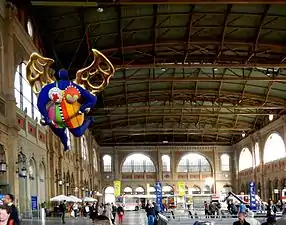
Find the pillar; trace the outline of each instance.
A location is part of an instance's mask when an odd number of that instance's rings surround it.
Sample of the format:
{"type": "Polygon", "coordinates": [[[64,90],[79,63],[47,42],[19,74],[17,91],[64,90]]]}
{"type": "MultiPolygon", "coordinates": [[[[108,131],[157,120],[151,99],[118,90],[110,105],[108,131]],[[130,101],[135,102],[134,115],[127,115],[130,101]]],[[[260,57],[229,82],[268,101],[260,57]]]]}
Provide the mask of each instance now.
{"type": "Polygon", "coordinates": [[[119,160],[118,152],[114,146],[113,150],[112,165],[112,172],[114,176],[113,175],[114,179],[115,180],[122,180],[120,179],[121,177],[121,172],[119,160]]]}

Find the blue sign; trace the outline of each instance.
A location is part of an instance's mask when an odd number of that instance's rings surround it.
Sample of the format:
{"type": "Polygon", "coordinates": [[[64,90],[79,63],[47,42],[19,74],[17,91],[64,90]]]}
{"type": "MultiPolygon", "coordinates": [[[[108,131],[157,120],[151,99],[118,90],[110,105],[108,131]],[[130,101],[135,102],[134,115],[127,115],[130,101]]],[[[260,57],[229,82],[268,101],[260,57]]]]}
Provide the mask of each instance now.
{"type": "Polygon", "coordinates": [[[156,182],[155,188],[156,198],[156,205],[155,209],[159,209],[160,213],[161,212],[163,207],[162,206],[162,184],[160,182],[156,182]]]}
{"type": "Polygon", "coordinates": [[[256,185],[254,181],[250,181],[252,182],[249,182],[249,191],[250,197],[249,201],[250,205],[250,210],[255,210],[257,209],[256,196],[256,185]]]}
{"type": "Polygon", "coordinates": [[[31,198],[32,210],[37,210],[38,208],[38,201],[37,196],[31,196],[31,198]]]}

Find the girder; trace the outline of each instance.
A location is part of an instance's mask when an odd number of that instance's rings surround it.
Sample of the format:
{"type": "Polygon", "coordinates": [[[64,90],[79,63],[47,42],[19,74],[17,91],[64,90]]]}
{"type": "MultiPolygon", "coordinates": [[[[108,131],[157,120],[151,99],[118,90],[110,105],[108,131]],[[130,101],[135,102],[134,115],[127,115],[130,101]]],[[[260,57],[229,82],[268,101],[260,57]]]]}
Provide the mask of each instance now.
{"type": "Polygon", "coordinates": [[[285,37],[286,10],[281,6],[273,5],[284,1],[274,1],[255,0],[251,2],[258,5],[249,5],[249,1],[221,0],[206,1],[192,0],[133,1],[129,0],[107,1],[39,1],[33,0],[32,5],[38,21],[45,21],[37,26],[42,34],[51,34],[46,41],[48,47],[56,51],[64,67],[68,65],[70,56],[75,55],[80,48],[71,72],[86,64],[88,60],[87,50],[94,46],[108,57],[116,68],[116,72],[109,85],[98,97],[97,108],[90,113],[95,117],[95,123],[92,128],[99,144],[108,145],[161,144],[166,138],[169,144],[214,144],[228,145],[240,141],[242,132],[249,134],[265,125],[269,114],[273,114],[275,119],[286,113],[285,83],[286,79],[286,43],[281,37],[285,37]],[[102,7],[104,11],[101,15],[97,7],[102,7]],[[51,6],[41,10],[41,6],[51,6]],[[83,37],[87,42],[82,44],[83,37]],[[165,4],[176,4],[170,6],[165,4]]]}

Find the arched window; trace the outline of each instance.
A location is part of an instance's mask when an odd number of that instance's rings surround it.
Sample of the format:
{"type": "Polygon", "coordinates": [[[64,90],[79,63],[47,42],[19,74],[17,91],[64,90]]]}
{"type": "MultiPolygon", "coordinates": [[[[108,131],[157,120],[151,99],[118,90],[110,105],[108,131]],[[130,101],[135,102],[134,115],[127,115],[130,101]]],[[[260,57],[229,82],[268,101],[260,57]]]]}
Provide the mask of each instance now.
{"type": "Polygon", "coordinates": [[[41,115],[37,108],[37,97],[32,91],[31,87],[26,78],[26,64],[24,63],[20,63],[22,64],[18,65],[16,70],[14,84],[14,91],[17,107],[23,111],[25,111],[30,118],[35,119],[37,118],[38,122],[40,121],[41,117],[41,115]]]}
{"type": "Polygon", "coordinates": [[[151,159],[147,156],[142,154],[135,154],[128,156],[124,162],[122,168],[122,172],[156,172],[155,166],[151,159]]]}
{"type": "Polygon", "coordinates": [[[105,187],[104,196],[104,200],[106,204],[109,203],[113,203],[115,202],[114,187],[110,186],[106,188],[105,187]]]}
{"type": "Polygon", "coordinates": [[[221,158],[221,170],[224,171],[230,171],[230,158],[228,154],[222,154],[220,158],[221,158]]]}
{"type": "Polygon", "coordinates": [[[93,166],[96,173],[98,170],[98,168],[97,155],[95,147],[93,150],[93,166]]]}
{"type": "Polygon", "coordinates": [[[163,186],[162,189],[163,194],[171,194],[169,195],[174,194],[173,187],[172,187],[168,185],[167,186],[163,186]]]}
{"type": "Polygon", "coordinates": [[[149,194],[154,195],[156,190],[155,191],[155,187],[151,186],[149,188],[149,194]]]}
{"type": "Polygon", "coordinates": [[[170,156],[166,155],[164,155],[163,154],[162,159],[163,172],[170,172],[171,170],[170,160],[170,156]]]}
{"type": "Polygon", "coordinates": [[[104,172],[111,172],[112,170],[112,159],[110,155],[107,155],[103,156],[103,168],[104,172]]]}
{"type": "Polygon", "coordinates": [[[33,30],[33,26],[32,23],[30,19],[28,19],[27,26],[27,31],[30,37],[33,38],[33,32],[34,34],[33,30]]]}
{"type": "Polygon", "coordinates": [[[266,144],[265,142],[264,154],[263,158],[265,163],[280,159],[285,157],[286,155],[285,147],[284,142],[280,135],[273,133],[267,139],[266,144]]]}
{"type": "Polygon", "coordinates": [[[211,172],[211,166],[207,159],[203,156],[199,154],[195,153],[190,153],[184,156],[183,156],[179,162],[177,169],[177,172],[211,172]]]}
{"type": "Polygon", "coordinates": [[[243,148],[240,154],[239,161],[239,171],[240,171],[253,167],[253,158],[251,153],[249,149],[247,148],[243,148]]]}
{"type": "Polygon", "coordinates": [[[88,154],[87,148],[87,144],[85,136],[82,136],[81,139],[81,152],[83,160],[87,160],[88,154]]]}
{"type": "Polygon", "coordinates": [[[128,187],[124,188],[124,194],[132,194],[132,188],[128,187]]]}
{"type": "Polygon", "coordinates": [[[140,187],[138,187],[135,189],[135,193],[138,194],[144,194],[145,191],[144,188],[140,187]]]}
{"type": "Polygon", "coordinates": [[[254,159],[255,165],[256,167],[260,165],[260,152],[259,145],[256,141],[254,153],[254,159]]]}

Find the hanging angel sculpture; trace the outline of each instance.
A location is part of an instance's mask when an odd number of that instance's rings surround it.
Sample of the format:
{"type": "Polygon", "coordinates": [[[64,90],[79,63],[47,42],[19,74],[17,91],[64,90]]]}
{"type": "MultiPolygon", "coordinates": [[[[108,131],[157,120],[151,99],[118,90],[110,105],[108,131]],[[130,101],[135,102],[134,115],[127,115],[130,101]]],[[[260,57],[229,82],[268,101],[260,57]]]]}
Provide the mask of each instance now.
{"type": "Polygon", "coordinates": [[[94,120],[93,117],[87,115],[91,109],[95,106],[97,99],[96,94],[102,91],[109,83],[110,78],[114,75],[115,69],[109,60],[100,52],[92,48],[92,51],[94,58],[93,62],[87,67],[77,71],[75,82],[69,79],[68,71],[64,69],[59,70],[57,80],[51,73],[50,66],[54,63],[53,59],[43,57],[37,53],[32,53],[26,68],[26,73],[27,79],[31,86],[34,93],[38,95],[38,99],[37,106],[43,118],[39,121],[43,126],[47,125],[50,127],[54,134],[58,136],[64,146],[65,151],[71,149],[68,145],[67,129],[76,137],[81,137],[85,132],[94,120]],[[98,77],[102,80],[100,85],[93,84],[98,81],[98,77]]]}

